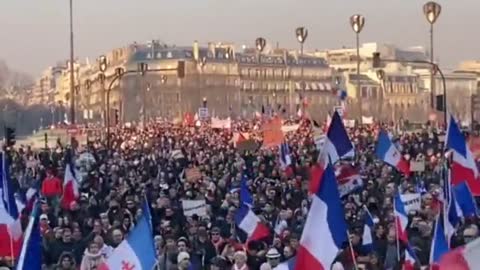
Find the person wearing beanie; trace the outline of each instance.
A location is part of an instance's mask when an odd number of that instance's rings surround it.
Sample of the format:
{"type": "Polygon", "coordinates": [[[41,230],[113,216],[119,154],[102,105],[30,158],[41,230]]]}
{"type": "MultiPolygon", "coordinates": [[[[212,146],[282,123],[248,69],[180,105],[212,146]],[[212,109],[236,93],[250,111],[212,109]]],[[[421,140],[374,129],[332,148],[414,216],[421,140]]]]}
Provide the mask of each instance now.
{"type": "Polygon", "coordinates": [[[182,251],[181,253],[180,251],[177,257],[177,266],[179,270],[187,270],[190,266],[190,256],[188,252],[182,251]]]}

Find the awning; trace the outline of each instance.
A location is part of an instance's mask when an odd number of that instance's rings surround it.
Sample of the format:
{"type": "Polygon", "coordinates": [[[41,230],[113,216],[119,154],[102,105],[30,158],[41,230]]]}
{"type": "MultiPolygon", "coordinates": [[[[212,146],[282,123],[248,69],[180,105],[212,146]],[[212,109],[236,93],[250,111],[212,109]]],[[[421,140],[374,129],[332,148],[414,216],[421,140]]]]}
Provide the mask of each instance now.
{"type": "Polygon", "coordinates": [[[318,87],[316,83],[311,83],[311,89],[315,91],[319,90],[318,89],[318,87]]]}
{"type": "Polygon", "coordinates": [[[325,91],[326,88],[324,84],[322,83],[318,83],[319,90],[321,91],[325,91]]]}
{"type": "Polygon", "coordinates": [[[326,89],[327,91],[331,91],[332,89],[331,84],[329,83],[325,83],[326,89]]]}

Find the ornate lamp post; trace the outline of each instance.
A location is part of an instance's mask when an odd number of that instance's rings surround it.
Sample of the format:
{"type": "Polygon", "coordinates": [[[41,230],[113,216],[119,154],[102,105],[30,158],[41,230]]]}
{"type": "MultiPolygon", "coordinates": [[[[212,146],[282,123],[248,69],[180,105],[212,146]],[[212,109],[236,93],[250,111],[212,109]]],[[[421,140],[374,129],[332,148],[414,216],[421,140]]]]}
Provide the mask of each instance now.
{"type": "Polygon", "coordinates": [[[300,27],[296,28],[295,33],[296,38],[300,45],[300,55],[298,63],[299,64],[301,65],[301,75],[300,73],[301,81],[300,83],[301,87],[301,91],[299,94],[299,100],[303,107],[305,104],[304,100],[306,84],[304,80],[304,64],[300,60],[303,56],[304,44],[308,36],[308,30],[304,27],[300,27]]]}
{"type": "Polygon", "coordinates": [[[365,19],[362,15],[358,14],[356,14],[350,17],[350,24],[352,28],[356,35],[356,44],[357,66],[357,95],[359,107],[359,114],[360,124],[362,124],[362,97],[360,81],[360,63],[361,63],[359,47],[360,46],[359,35],[363,28],[365,23],[365,19]]]}
{"type": "MultiPolygon", "coordinates": [[[[434,64],[434,25],[438,18],[441,12],[441,6],[435,2],[431,1],[424,4],[423,8],[423,12],[426,18],[430,25],[430,62],[434,64]]],[[[430,82],[431,104],[432,108],[435,108],[435,101],[434,97],[435,93],[435,82],[434,77],[435,71],[433,66],[431,70],[430,82]]],[[[446,103],[443,105],[446,106],[446,103]]]]}

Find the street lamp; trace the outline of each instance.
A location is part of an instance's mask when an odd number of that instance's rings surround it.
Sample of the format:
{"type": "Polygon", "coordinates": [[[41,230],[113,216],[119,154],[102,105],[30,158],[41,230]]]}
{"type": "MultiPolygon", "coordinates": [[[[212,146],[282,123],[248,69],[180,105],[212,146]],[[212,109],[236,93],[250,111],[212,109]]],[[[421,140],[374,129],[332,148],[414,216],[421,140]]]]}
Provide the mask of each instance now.
{"type": "Polygon", "coordinates": [[[203,97],[203,107],[206,108],[207,108],[207,98],[205,97],[203,97]]]}
{"type": "Polygon", "coordinates": [[[139,73],[143,76],[145,75],[148,70],[148,64],[146,63],[141,62],[140,64],[139,62],[137,68],[139,73]]]}
{"type": "Polygon", "coordinates": [[[360,60],[361,62],[360,55],[359,47],[360,45],[359,38],[360,32],[361,32],[363,28],[365,23],[365,19],[362,15],[358,14],[356,14],[350,17],[350,24],[353,30],[356,34],[356,43],[357,65],[357,95],[359,107],[359,114],[360,124],[362,124],[362,97],[360,81],[360,60]]]}
{"type": "MultiPolygon", "coordinates": [[[[144,87],[142,87],[143,89],[143,102],[142,119],[143,129],[147,128],[146,127],[146,110],[145,105],[146,101],[146,90],[148,90],[144,87]]],[[[148,70],[148,64],[146,63],[140,62],[139,64],[138,62],[137,69],[139,73],[140,73],[142,77],[145,76],[145,75],[148,70]]],[[[147,87],[149,87],[148,84],[147,87]]]]}
{"type": "MultiPolygon", "coordinates": [[[[295,33],[296,38],[300,45],[300,58],[304,57],[303,56],[304,44],[308,36],[308,30],[304,27],[300,27],[296,28],[295,33]]],[[[306,84],[304,80],[304,66],[302,62],[298,60],[298,62],[301,66],[301,91],[299,94],[299,99],[303,107],[305,104],[305,102],[303,102],[305,92],[306,84]]]]}
{"type": "Polygon", "coordinates": [[[107,67],[107,60],[106,56],[103,55],[99,57],[99,69],[103,74],[106,71],[107,67]]]}
{"type": "Polygon", "coordinates": [[[257,51],[260,53],[263,52],[264,49],[266,45],[266,40],[262,37],[258,37],[260,38],[257,38],[255,42],[257,51]]]}
{"type": "MultiPolygon", "coordinates": [[[[430,62],[433,63],[434,61],[434,25],[438,18],[441,12],[441,7],[438,3],[431,1],[424,4],[423,9],[424,14],[426,18],[430,25],[430,62]]],[[[432,66],[430,80],[430,90],[431,106],[434,107],[434,92],[435,86],[434,75],[435,71],[432,66]]]]}
{"type": "Polygon", "coordinates": [[[446,109],[447,99],[446,80],[444,74],[438,65],[432,62],[425,60],[405,60],[385,59],[381,59],[380,52],[376,52],[372,54],[372,67],[375,68],[380,68],[383,62],[397,63],[412,64],[412,63],[417,64],[427,64],[431,66],[432,70],[434,70],[434,73],[438,72],[440,76],[442,81],[443,91],[443,105],[441,109],[445,112],[444,115],[444,119],[445,127],[446,129],[447,122],[447,118],[446,109]]]}

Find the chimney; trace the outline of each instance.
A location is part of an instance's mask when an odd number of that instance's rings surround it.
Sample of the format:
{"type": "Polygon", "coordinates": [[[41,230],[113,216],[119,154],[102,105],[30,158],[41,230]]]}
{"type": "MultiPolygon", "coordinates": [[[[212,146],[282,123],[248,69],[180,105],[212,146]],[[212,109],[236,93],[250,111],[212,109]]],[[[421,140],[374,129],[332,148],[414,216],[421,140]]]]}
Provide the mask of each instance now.
{"type": "Polygon", "coordinates": [[[198,41],[195,40],[193,44],[193,49],[192,47],[193,52],[193,56],[195,61],[198,61],[199,59],[199,48],[198,41]]]}

